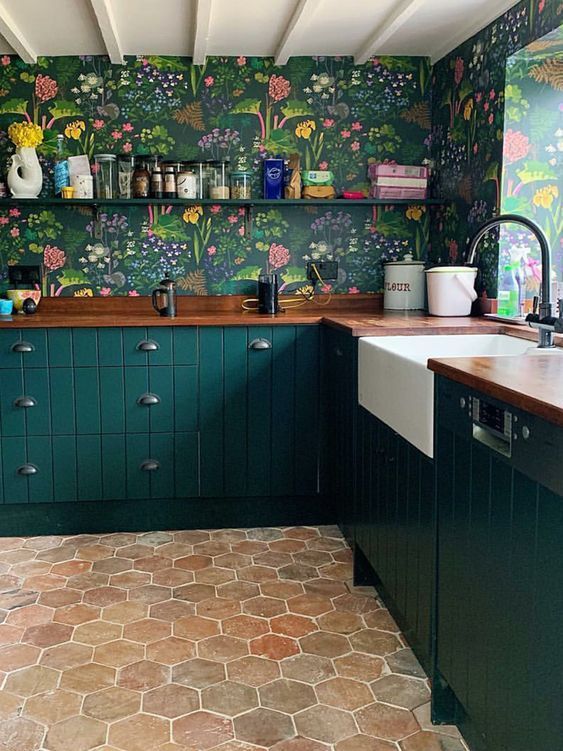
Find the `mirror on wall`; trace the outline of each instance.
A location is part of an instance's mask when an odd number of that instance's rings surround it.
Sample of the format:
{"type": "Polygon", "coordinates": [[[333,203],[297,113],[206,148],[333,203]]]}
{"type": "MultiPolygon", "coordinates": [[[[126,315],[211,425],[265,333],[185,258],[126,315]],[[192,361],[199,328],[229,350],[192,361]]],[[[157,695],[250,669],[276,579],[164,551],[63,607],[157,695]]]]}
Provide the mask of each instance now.
{"type": "MultiPolygon", "coordinates": [[[[506,71],[501,202],[501,213],[517,213],[533,220],[543,229],[549,241],[552,252],[554,289],[552,299],[563,298],[563,213],[562,206],[563,182],[563,25],[543,37],[534,41],[508,58],[506,71]]],[[[541,263],[538,246],[528,232],[505,226],[500,233],[498,313],[508,317],[524,316],[531,310],[533,297],[539,294],[541,275],[541,263]]]]}

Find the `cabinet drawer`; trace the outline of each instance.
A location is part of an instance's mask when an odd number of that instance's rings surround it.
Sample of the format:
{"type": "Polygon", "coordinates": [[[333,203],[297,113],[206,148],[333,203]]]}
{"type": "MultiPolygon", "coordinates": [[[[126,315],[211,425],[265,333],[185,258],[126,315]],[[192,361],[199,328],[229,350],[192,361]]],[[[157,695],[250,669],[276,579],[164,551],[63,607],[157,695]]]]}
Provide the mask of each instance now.
{"type": "Polygon", "coordinates": [[[0,369],[19,367],[47,367],[47,342],[46,329],[5,329],[0,331],[0,369]]]}
{"type": "Polygon", "coordinates": [[[3,436],[49,435],[51,431],[51,420],[50,393],[48,372],[46,368],[15,368],[4,370],[0,379],[0,429],[3,436]]]}

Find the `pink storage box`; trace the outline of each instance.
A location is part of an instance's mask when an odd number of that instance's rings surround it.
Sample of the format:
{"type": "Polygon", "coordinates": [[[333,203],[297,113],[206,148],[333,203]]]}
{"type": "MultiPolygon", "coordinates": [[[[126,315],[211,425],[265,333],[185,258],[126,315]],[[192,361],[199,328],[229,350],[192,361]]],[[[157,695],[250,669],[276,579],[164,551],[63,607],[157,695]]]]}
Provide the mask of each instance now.
{"type": "Polygon", "coordinates": [[[425,199],[427,196],[427,188],[396,187],[384,186],[379,186],[376,184],[372,184],[370,191],[370,197],[378,199],[393,200],[410,200],[425,199]]]}
{"type": "Polygon", "coordinates": [[[368,164],[368,176],[370,180],[376,182],[379,177],[412,178],[421,178],[428,179],[428,169],[426,166],[412,165],[385,164],[368,164]]]}

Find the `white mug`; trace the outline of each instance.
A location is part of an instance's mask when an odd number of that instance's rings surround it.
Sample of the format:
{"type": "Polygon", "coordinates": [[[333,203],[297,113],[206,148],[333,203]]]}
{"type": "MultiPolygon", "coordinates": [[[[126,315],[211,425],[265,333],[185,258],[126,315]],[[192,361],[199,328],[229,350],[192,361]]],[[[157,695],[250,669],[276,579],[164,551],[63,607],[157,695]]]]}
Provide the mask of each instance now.
{"type": "Polygon", "coordinates": [[[74,198],[83,199],[93,199],[93,179],[92,175],[79,175],[72,175],[71,180],[71,185],[74,189],[74,198]]]}

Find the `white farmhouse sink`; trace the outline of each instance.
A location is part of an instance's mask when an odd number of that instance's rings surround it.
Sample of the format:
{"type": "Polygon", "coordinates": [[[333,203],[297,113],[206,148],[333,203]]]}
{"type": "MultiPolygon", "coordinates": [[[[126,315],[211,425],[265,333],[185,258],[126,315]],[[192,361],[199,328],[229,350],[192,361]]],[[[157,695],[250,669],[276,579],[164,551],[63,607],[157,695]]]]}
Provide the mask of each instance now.
{"type": "Polygon", "coordinates": [[[369,337],[359,338],[359,403],[367,410],[389,426],[429,457],[433,457],[434,411],[434,373],[427,369],[427,361],[433,358],[516,355],[539,352],[534,342],[506,335],[440,335],[369,337]]]}

